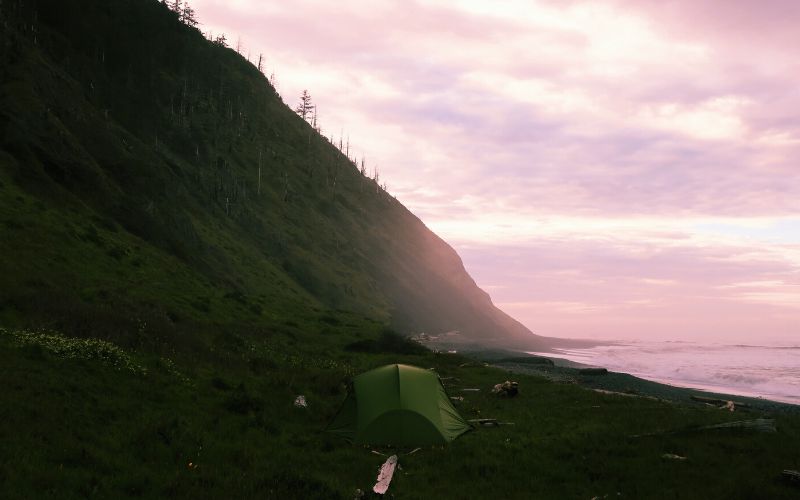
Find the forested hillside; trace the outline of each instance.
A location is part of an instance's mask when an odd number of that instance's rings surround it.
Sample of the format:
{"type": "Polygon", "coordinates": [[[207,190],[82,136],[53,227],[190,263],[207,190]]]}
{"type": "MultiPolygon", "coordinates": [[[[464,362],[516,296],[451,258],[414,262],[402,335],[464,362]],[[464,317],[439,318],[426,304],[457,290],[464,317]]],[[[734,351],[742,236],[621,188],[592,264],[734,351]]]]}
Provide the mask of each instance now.
{"type": "Polygon", "coordinates": [[[347,312],[407,334],[459,331],[469,339],[534,346],[538,337],[497,309],[467,274],[457,254],[310,124],[284,104],[265,76],[252,64],[220,40],[208,41],[197,28],[156,0],[4,0],[0,5],[0,191],[0,321],[10,325],[53,328],[71,334],[107,338],[132,346],[149,338],[163,338],[227,326],[254,329],[292,328],[306,319],[347,312]]]}

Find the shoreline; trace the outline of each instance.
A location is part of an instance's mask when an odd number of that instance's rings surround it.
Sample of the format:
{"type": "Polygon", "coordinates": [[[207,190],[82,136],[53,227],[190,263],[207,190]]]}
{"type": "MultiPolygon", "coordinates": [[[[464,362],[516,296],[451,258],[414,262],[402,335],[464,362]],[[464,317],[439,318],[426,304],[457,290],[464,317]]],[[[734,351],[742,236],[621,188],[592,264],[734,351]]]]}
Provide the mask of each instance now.
{"type": "MultiPolygon", "coordinates": [[[[626,396],[643,397],[700,407],[708,405],[692,398],[708,398],[734,402],[744,409],[758,411],[800,413],[800,404],[756,397],[675,385],[661,381],[650,380],[630,373],[607,370],[603,368],[558,357],[557,351],[561,346],[550,349],[538,349],[535,354],[516,348],[503,349],[474,345],[446,345],[433,342],[427,346],[445,351],[449,349],[457,349],[459,354],[485,362],[492,366],[514,373],[541,376],[558,383],[577,384],[587,389],[626,396]]],[[[616,343],[606,342],[601,345],[611,345],[616,343]]]]}
{"type": "Polygon", "coordinates": [[[557,382],[574,383],[588,389],[608,392],[623,395],[643,397],[696,406],[708,406],[694,398],[707,398],[734,402],[739,406],[754,410],[800,413],[800,405],[763,398],[711,391],[688,387],[683,387],[646,379],[628,373],[609,371],[604,374],[589,374],[581,373],[582,369],[578,367],[536,365],[498,360],[490,365],[516,373],[542,376],[557,382]]]}
{"type": "Polygon", "coordinates": [[[632,371],[617,371],[617,368],[610,368],[602,364],[591,364],[553,356],[551,352],[543,351],[526,351],[521,354],[551,359],[556,366],[581,368],[604,368],[613,373],[626,374],[639,379],[680,389],[684,389],[714,395],[731,396],[727,399],[736,398],[745,398],[755,400],[766,400],[781,404],[800,405],[800,400],[789,400],[788,396],[777,394],[759,394],[752,390],[744,388],[740,389],[725,386],[699,380],[674,379],[632,371]]]}
{"type": "Polygon", "coordinates": [[[661,400],[698,406],[705,406],[692,398],[709,398],[739,403],[752,409],[767,411],[777,411],[800,412],[800,405],[763,398],[711,391],[696,388],[679,386],[657,381],[650,380],[624,372],[609,371],[605,374],[592,375],[582,374],[582,368],[576,367],[554,366],[550,368],[543,366],[532,368],[521,363],[505,362],[492,363],[493,365],[513,372],[544,376],[553,380],[553,375],[568,378],[570,382],[589,389],[636,396],[654,398],[661,400]]]}

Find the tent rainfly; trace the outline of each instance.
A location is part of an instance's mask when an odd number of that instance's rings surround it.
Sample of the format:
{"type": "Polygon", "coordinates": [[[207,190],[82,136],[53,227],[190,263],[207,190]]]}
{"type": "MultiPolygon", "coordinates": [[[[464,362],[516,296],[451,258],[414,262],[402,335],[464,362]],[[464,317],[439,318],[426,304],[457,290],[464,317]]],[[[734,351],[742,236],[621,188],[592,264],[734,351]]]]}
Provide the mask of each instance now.
{"type": "Polygon", "coordinates": [[[353,380],[352,388],[338,413],[326,430],[357,444],[412,446],[435,445],[449,443],[472,428],[452,405],[436,373],[417,367],[400,364],[391,364],[357,375],[353,380]]]}

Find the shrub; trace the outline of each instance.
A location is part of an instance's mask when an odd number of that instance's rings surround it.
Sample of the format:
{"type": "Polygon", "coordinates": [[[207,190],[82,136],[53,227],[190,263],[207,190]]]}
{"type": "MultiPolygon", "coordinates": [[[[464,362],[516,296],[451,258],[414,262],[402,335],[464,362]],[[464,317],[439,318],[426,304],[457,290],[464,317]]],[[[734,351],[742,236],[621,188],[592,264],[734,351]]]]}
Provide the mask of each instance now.
{"type": "Polygon", "coordinates": [[[416,342],[389,329],[384,329],[381,333],[378,339],[367,339],[354,342],[345,346],[346,350],[353,352],[380,353],[407,354],[422,354],[427,352],[427,348],[416,342]]]}
{"type": "Polygon", "coordinates": [[[126,352],[116,345],[109,342],[97,339],[88,339],[68,337],[54,332],[18,330],[9,330],[0,327],[0,335],[11,337],[17,346],[44,351],[61,358],[70,359],[97,360],[108,366],[123,370],[127,370],[139,375],[146,375],[146,369],[134,361],[126,352]]]}

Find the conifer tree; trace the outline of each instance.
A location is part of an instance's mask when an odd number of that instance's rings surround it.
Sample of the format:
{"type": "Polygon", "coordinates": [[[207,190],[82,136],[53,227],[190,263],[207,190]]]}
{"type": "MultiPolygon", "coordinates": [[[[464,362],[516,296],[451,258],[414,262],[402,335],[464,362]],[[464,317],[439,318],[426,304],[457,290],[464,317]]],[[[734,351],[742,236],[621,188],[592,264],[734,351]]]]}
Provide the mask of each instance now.
{"type": "Polygon", "coordinates": [[[181,21],[188,26],[192,27],[196,27],[199,23],[196,18],[196,14],[194,10],[185,0],[181,14],[181,21]]]}
{"type": "Polygon", "coordinates": [[[314,107],[311,97],[307,90],[303,90],[302,95],[301,93],[300,101],[296,107],[295,112],[299,115],[305,120],[311,116],[312,111],[314,107]]]}

